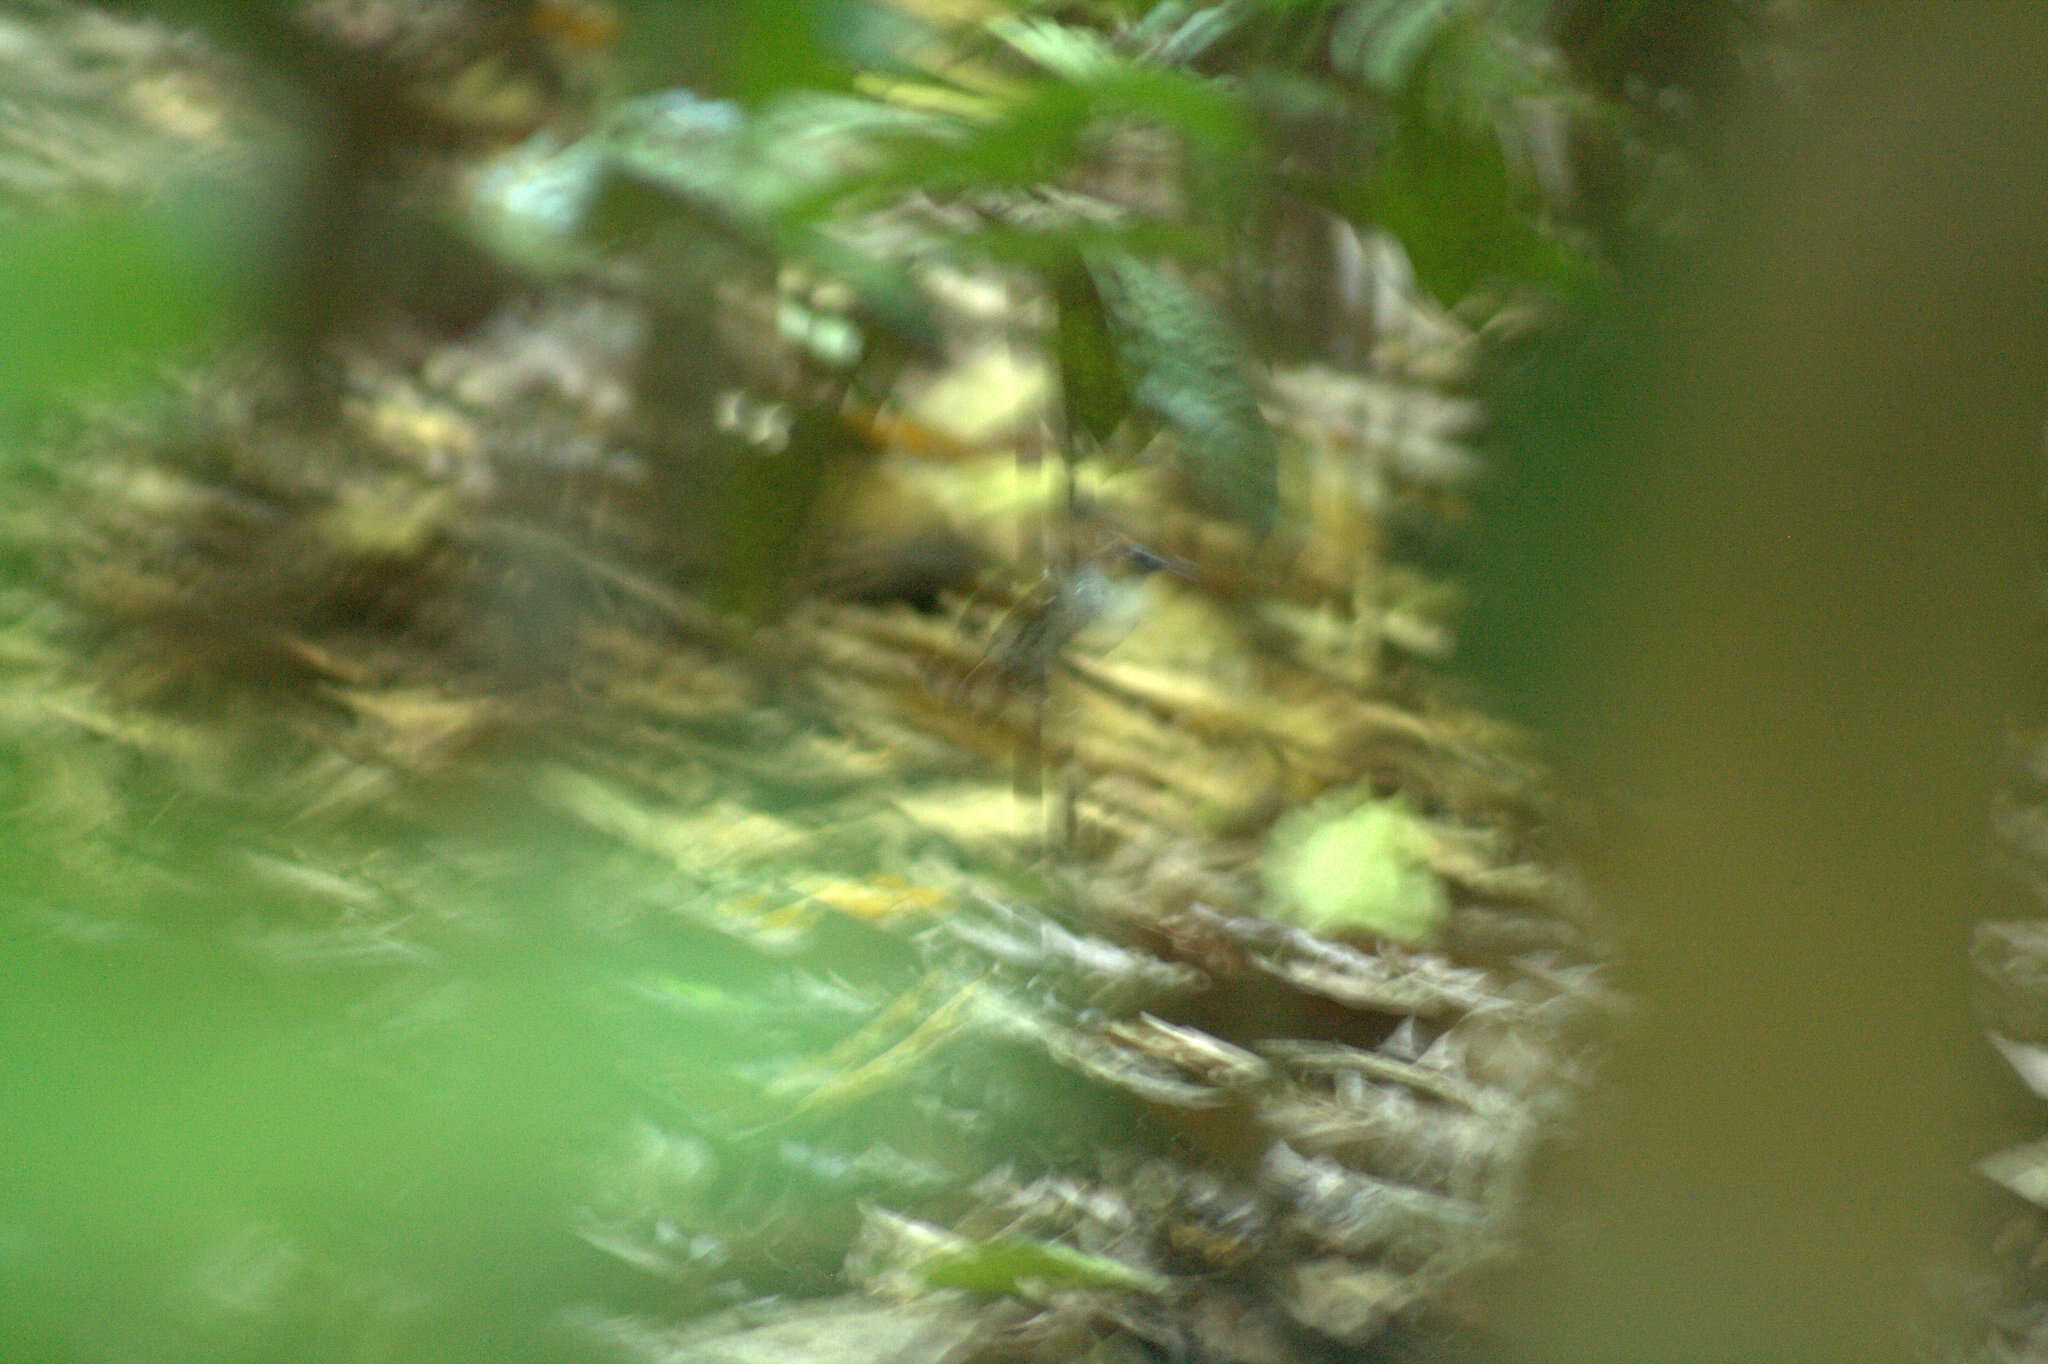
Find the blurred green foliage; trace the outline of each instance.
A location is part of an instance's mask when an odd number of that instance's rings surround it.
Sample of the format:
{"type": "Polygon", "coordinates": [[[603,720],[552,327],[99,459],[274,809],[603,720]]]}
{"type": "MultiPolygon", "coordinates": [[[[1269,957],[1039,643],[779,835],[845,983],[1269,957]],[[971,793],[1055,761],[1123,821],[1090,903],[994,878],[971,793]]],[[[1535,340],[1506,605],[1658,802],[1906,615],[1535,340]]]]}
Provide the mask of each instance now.
{"type": "Polygon", "coordinates": [[[56,393],[69,393],[191,343],[206,328],[209,312],[207,293],[188,263],[177,260],[163,225],[144,212],[125,210],[72,220],[16,222],[0,225],[0,255],[8,264],[0,279],[0,315],[17,320],[0,332],[0,415],[19,416],[21,408],[56,393]]]}
{"type": "Polygon", "coordinates": [[[245,232],[229,215],[175,202],[117,205],[0,220],[0,376],[0,426],[17,427],[88,393],[111,391],[154,374],[156,367],[231,333],[252,314],[251,280],[236,273],[230,242],[245,232]]]}
{"type": "MultiPolygon", "coordinates": [[[[842,285],[863,335],[857,367],[930,343],[932,323],[910,267],[857,227],[910,195],[973,213],[912,243],[923,258],[1031,272],[1050,301],[1069,433],[1108,446],[1129,423],[1171,426],[1192,498],[1262,534],[1277,517],[1275,452],[1252,378],[1260,350],[1231,306],[1241,274],[1272,266],[1268,215],[1291,202],[1397,238],[1437,298],[1572,294],[1598,275],[1602,249],[1542,187],[1525,111],[1546,103],[1626,144],[1625,67],[1653,4],[1616,4],[1611,29],[1580,4],[1295,0],[1027,5],[949,36],[974,79],[904,65],[916,22],[863,0],[629,2],[606,84],[548,134],[579,141],[594,250],[645,252],[652,305],[701,324],[716,283],[802,272],[842,285]],[[1083,193],[1115,167],[1118,135],[1163,135],[1170,152],[1136,175],[1163,206],[1111,216],[1045,211],[1044,187],[1083,193]],[[671,143],[656,136],[680,86],[703,108],[736,110],[671,143]],[[861,76],[906,73],[946,100],[911,109],[876,97],[861,76]],[[1573,36],[1604,65],[1588,79],[1557,44],[1573,36]]],[[[396,1299],[386,1357],[552,1358],[535,1327],[560,1291],[562,1170],[599,1130],[671,1083],[667,1070],[716,1074],[722,1045],[755,1045],[741,1008],[776,993],[781,978],[717,972],[698,941],[675,966],[711,1001],[690,1053],[663,1024],[637,1053],[668,1062],[660,1077],[614,1075],[625,964],[609,943],[535,932],[552,912],[671,892],[637,885],[508,817],[463,892],[519,911],[520,937],[405,967],[416,988],[344,1017],[353,986],[279,985],[288,968],[224,975],[214,942],[114,946],[59,938],[0,958],[5,1091],[27,1097],[0,1136],[28,1215],[0,1225],[0,1307],[40,1345],[91,1324],[90,1358],[167,1357],[159,1299],[134,1290],[110,1312],[80,1306],[112,1285],[161,1284],[220,1242],[231,1289],[266,1278],[266,1253],[231,1236],[238,1201],[312,1223],[314,1246],[402,1243],[413,1273],[474,1316],[458,1353],[434,1355],[407,1334],[441,1330],[404,1316],[412,1283],[330,1286],[336,1318],[287,1323],[304,1348],[202,1357],[342,1359],[382,1296],[396,1299]],[[393,1020],[366,1057],[362,1019],[393,1020]],[[290,1019],[337,1019],[334,1033],[279,1026],[290,1019]]],[[[482,155],[418,113],[411,75],[298,33],[284,4],[170,0],[154,16],[203,29],[251,71],[304,142],[288,194],[221,193],[223,217],[197,215],[178,194],[0,223],[0,418],[25,418],[270,320],[300,318],[313,341],[391,261],[370,250],[406,159],[482,155]]],[[[728,514],[716,550],[728,561],[786,557],[793,507],[812,498],[833,432],[800,424],[774,477],[741,481],[768,461],[700,461],[707,499],[728,514]]],[[[1370,842],[1392,870],[1325,914],[1432,932],[1439,888],[1419,880],[1391,815],[1354,816],[1307,848],[1308,863],[1370,842]]],[[[169,918],[219,917],[221,830],[166,803],[159,839],[194,904],[166,896],[125,853],[109,861],[169,918]]],[[[1116,1265],[1029,1242],[1003,1242],[934,1267],[935,1277],[994,1292],[1026,1278],[1084,1287],[1114,1278],[1116,1265]]],[[[8,895],[62,925],[79,878],[21,855],[2,869],[8,895]]],[[[582,266],[573,250],[537,262],[484,233],[477,242],[520,279],[582,266]]],[[[761,611],[774,586],[734,573],[726,606],[761,611]]],[[[774,1162],[740,1167],[742,1184],[784,1190],[791,1175],[774,1162]]],[[[290,908],[239,897],[225,914],[289,922],[290,908]]],[[[224,1314],[260,1328],[264,1304],[228,1293],[224,1314]]],[[[836,1264],[803,1208],[805,1263],[836,1264]]],[[[1073,1108],[1055,1105],[1047,1120],[1086,1136],[1073,1108]]],[[[1034,1101],[1045,1087],[1027,1071],[1012,1087],[1034,1101]]],[[[679,363],[712,371],[716,355],[689,353],[679,363]]],[[[478,5],[514,18],[529,5],[478,5]]]]}
{"type": "MultiPolygon", "coordinates": [[[[1259,322],[1244,307],[1285,249],[1277,224],[1303,211],[1399,242],[1421,285],[1441,303],[1594,300],[1622,237],[1606,225],[1656,219],[1647,171],[1599,179],[1599,204],[1577,191],[1581,151],[1672,168],[1646,150],[1666,88],[1637,90],[1625,69],[1646,60],[1643,33],[1671,30],[1656,6],[1589,7],[1541,0],[1333,0],[1028,6],[959,24],[944,37],[958,68],[918,66],[912,37],[933,31],[893,7],[839,0],[829,4],[736,7],[714,18],[688,6],[664,19],[636,6],[631,18],[663,33],[684,22],[721,35],[723,58],[678,57],[663,69],[644,39],[628,42],[635,89],[692,81],[746,110],[726,127],[663,141],[620,104],[611,125],[610,189],[597,199],[600,235],[614,244],[666,233],[675,261],[736,246],[750,259],[798,264],[848,287],[869,334],[931,344],[911,273],[846,230],[863,215],[915,197],[948,206],[953,216],[916,253],[1031,270],[1051,303],[1070,454],[1113,446],[1127,420],[1172,431],[1178,473],[1196,503],[1265,535],[1279,512],[1272,443],[1251,384],[1259,322]],[[1089,196],[1127,176],[1132,136],[1153,146],[1140,199],[1097,211],[1049,210],[1039,197],[1048,186],[1089,196]],[[882,71],[924,92],[907,104],[877,96],[859,77],[882,71]]],[[[1340,287],[1333,277],[1306,280],[1312,307],[1340,287]]]]}
{"type": "MultiPolygon", "coordinates": [[[[1172,376],[1133,362],[1132,347],[1101,345],[1103,295],[1075,283],[1113,258],[1168,263],[1205,293],[1246,297],[1233,278],[1267,269],[1276,217],[1302,207],[1399,241],[1423,286],[1448,306],[1473,295],[1584,297],[1650,196],[1645,139],[1669,134],[1670,89],[1692,75],[1669,67],[1666,48],[1679,42],[1716,80],[1733,3],[1686,7],[1646,0],[1225,0],[1013,5],[992,15],[855,0],[748,0],[719,4],[617,3],[617,40],[592,60],[604,74],[577,87],[610,160],[602,175],[655,190],[661,201],[624,210],[640,223],[681,214],[686,255],[708,230],[764,265],[791,262],[852,286],[869,323],[929,347],[932,332],[902,268],[843,229],[852,217],[914,195],[980,206],[978,221],[955,221],[939,250],[1039,271],[1058,313],[1071,428],[1100,443],[1112,433],[1116,390],[1138,394],[1155,419],[1198,409],[1257,409],[1192,387],[1240,388],[1237,366],[1207,365],[1172,376]],[[988,197],[1091,184],[1129,130],[1166,136],[1173,151],[1150,170],[1169,206],[1117,217],[988,212],[988,197]],[[686,89],[738,105],[742,125],[683,143],[631,145],[643,96],[686,89]],[[945,93],[915,111],[873,94],[877,74],[945,93]],[[957,68],[929,60],[939,42],[957,68]]],[[[85,221],[18,227],[5,304],[44,329],[12,328],[22,353],[7,356],[0,406],[85,385],[247,323],[246,298],[221,290],[208,265],[273,281],[270,317],[302,316],[309,338],[345,319],[349,261],[376,232],[363,207],[410,140],[442,147],[455,132],[415,76],[303,27],[289,7],[178,0],[152,12],[205,31],[267,78],[314,136],[297,207],[258,208],[283,222],[260,253],[195,237],[174,215],[140,207],[85,221]]],[[[544,4],[478,6],[481,57],[560,87],[570,76],[529,32],[544,4]]],[[[516,275],[536,269],[534,255],[503,235],[479,241],[516,275]]],[[[1250,486],[1263,486],[1266,437],[1241,432],[1250,486]]],[[[601,204],[602,240],[618,244],[621,199],[601,204]]],[[[1255,526],[1269,513],[1264,496],[1240,502],[1255,526]]],[[[1191,481],[1215,483],[1213,458],[1201,455],[1191,481]]],[[[1213,432],[1194,431],[1189,444],[1215,452],[1213,432]]]]}

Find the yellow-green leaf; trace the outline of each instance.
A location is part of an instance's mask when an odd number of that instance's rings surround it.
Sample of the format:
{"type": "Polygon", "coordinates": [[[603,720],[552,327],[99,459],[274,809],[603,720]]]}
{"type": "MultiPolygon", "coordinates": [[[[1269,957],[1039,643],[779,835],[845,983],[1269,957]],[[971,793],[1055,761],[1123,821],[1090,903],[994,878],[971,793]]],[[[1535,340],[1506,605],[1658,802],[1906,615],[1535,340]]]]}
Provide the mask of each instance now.
{"type": "Polygon", "coordinates": [[[1425,945],[1441,936],[1449,911],[1444,885],[1424,861],[1430,834],[1402,802],[1345,795],[1326,799],[1283,818],[1271,832],[1264,863],[1269,909],[1275,916],[1322,934],[1363,933],[1410,945],[1425,945]]]}

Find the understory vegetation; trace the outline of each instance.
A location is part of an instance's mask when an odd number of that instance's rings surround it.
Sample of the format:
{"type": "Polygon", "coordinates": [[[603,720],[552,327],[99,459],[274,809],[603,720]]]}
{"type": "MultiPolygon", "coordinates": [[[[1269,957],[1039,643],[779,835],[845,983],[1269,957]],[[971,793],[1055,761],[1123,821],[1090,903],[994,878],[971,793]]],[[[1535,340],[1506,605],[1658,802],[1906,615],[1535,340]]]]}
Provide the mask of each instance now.
{"type": "MultiPolygon", "coordinates": [[[[1568,1142],[1626,1003],[1610,978],[1616,943],[1559,833],[1585,811],[1559,793],[1525,724],[1582,718],[1598,584],[1620,506],[1614,453],[1662,354],[1645,291],[1696,267],[1729,208],[1717,116],[1740,92],[1800,87],[1797,7],[1646,0],[520,0],[36,2],[0,14],[0,361],[0,1080],[0,1340],[63,1360],[1246,1361],[1507,1359],[1501,1289],[1555,1241],[1530,1192],[1546,1157],[1568,1142]]],[[[2039,1358],[2012,1307],[1983,1358],[2039,1358]]],[[[2032,939],[2007,931],[1982,940],[2010,977],[2032,939]]],[[[1995,1176],[2039,1203],[2024,1157],[1995,1176]]],[[[2028,1295],[1973,1267],[1979,1298],[2028,1295]]]]}

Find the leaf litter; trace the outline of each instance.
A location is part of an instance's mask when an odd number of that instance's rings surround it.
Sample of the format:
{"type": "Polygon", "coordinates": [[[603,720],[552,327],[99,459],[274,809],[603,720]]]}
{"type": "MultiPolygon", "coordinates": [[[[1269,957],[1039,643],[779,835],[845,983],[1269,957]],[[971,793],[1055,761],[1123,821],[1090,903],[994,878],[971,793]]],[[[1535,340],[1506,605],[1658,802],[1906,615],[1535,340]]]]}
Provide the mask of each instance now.
{"type": "MultiPolygon", "coordinates": [[[[897,547],[940,529],[971,549],[972,569],[919,604],[804,592],[817,563],[791,562],[779,611],[724,606],[659,500],[616,329],[561,325],[618,303],[577,282],[548,285],[551,308],[509,305],[492,321],[494,347],[362,348],[330,430],[282,420],[264,366],[232,357],[186,376],[164,415],[102,418],[39,457],[55,491],[13,511],[41,565],[0,637],[8,813],[38,844],[7,873],[13,925],[89,952],[173,938],[342,1007],[345,1064],[425,1090],[461,1082],[501,987],[549,994],[518,1082],[561,1089],[504,1117],[582,1109],[557,1222],[640,1293],[584,1265],[556,1314],[599,1356],[634,1360],[1137,1359],[1150,1348],[1304,1361],[1452,1309],[1449,1286],[1512,1253],[1525,1171],[1582,1080],[1587,1022],[1610,1006],[1597,980],[1559,967],[1599,957],[1582,897],[1544,842],[1542,780],[1515,735],[1465,707],[1433,669],[1452,619],[1385,559],[1379,518],[1394,482],[1456,488],[1470,413],[1402,374],[1254,373],[1228,348],[1172,353],[1146,324],[1203,306],[1177,280],[1127,268],[1107,278],[1149,375],[1135,395],[1181,428],[1171,473],[1193,487],[1192,506],[1143,473],[1103,473],[1081,514],[1019,455],[1056,400],[957,414],[958,438],[928,443],[878,423],[889,480],[873,526],[819,528],[802,561],[857,539],[897,547]],[[1036,667],[1018,667],[1014,634],[1060,603],[1042,592],[1049,535],[1140,547],[1170,568],[1137,578],[1147,605],[1118,639],[1058,633],[1036,667]]],[[[930,396],[979,373],[1047,373],[1044,339],[1021,327],[1001,366],[973,343],[923,377],[930,396]]],[[[291,1228],[286,1259],[343,1254],[291,1228]]]]}

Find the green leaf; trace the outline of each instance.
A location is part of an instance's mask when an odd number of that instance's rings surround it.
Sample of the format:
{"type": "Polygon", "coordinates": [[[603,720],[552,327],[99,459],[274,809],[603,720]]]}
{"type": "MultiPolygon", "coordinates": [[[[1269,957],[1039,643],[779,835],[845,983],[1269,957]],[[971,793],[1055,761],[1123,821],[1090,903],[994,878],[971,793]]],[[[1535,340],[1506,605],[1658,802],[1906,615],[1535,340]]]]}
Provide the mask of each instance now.
{"type": "Polygon", "coordinates": [[[1085,434],[1099,445],[1120,425],[1132,406],[1132,395],[1111,330],[1107,312],[1093,277],[1077,256],[1051,272],[1050,286],[1057,317],[1055,347],[1067,433],[1085,434]]]}
{"type": "Polygon", "coordinates": [[[922,1276],[931,1286],[957,1288],[991,1297],[1015,1292],[1029,1279],[1057,1287],[1110,1289],[1164,1295],[1171,1284],[1162,1276],[1105,1256],[1088,1253],[1056,1242],[1034,1240],[1012,1235],[1000,1235],[978,1244],[965,1242],[934,1252],[922,1267],[922,1276]]]}
{"type": "Polygon", "coordinates": [[[1088,28],[1065,24],[1040,16],[1001,15],[990,20],[986,26],[989,32],[1042,70],[1069,81],[1080,82],[1112,72],[1121,61],[1102,35],[1088,28]]]}
{"type": "Polygon", "coordinates": [[[1351,220],[1387,229],[1400,239],[1425,287],[1447,306],[1494,283],[1575,290],[1585,284],[1586,264],[1570,247],[1541,228],[1533,180],[1510,163],[1503,149],[1503,132],[1521,126],[1520,102],[1534,95],[1575,100],[1557,65],[1540,59],[1546,49],[1537,27],[1541,13],[1528,5],[1477,5],[1465,0],[1360,0],[1341,15],[1332,37],[1333,63],[1378,96],[1387,117],[1371,178],[1362,186],[1331,182],[1316,199],[1351,220]]]}
{"type": "Polygon", "coordinates": [[[1222,0],[1190,10],[1186,5],[1171,0],[1156,7],[1132,33],[1132,39],[1157,64],[1180,67],[1193,62],[1251,25],[1261,7],[1250,0],[1222,0]]]}
{"type": "Polygon", "coordinates": [[[1082,133],[1096,113],[1086,91],[1065,82],[1048,82],[1036,88],[1000,117],[970,130],[951,146],[912,145],[902,149],[893,168],[876,177],[882,190],[924,190],[935,194],[1005,188],[1031,188],[1053,179],[1074,160],[1082,133]]]}
{"type": "Polygon", "coordinates": [[[135,207],[97,213],[0,224],[0,408],[14,416],[46,402],[131,376],[201,341],[225,318],[231,295],[229,282],[200,263],[208,243],[185,240],[174,218],[135,207]]]}
{"type": "Polygon", "coordinates": [[[1571,244],[1542,230],[1527,207],[1525,190],[1511,174],[1497,139],[1435,128],[1419,122],[1406,122],[1385,141],[1370,179],[1296,180],[1289,187],[1350,221],[1387,230],[1401,242],[1423,287],[1445,306],[1453,306],[1482,287],[1501,285],[1576,293],[1591,283],[1592,265],[1571,244]]]}
{"type": "Polygon", "coordinates": [[[1513,120],[1515,102],[1530,96],[1565,93],[1562,84],[1547,75],[1534,59],[1528,44],[1500,24],[1475,17],[1466,17],[1439,28],[1401,91],[1402,106],[1410,118],[1419,116],[1439,128],[1457,130],[1476,136],[1494,136],[1498,128],[1513,120]]]}
{"type": "Polygon", "coordinates": [[[1271,831],[1263,866],[1271,913],[1321,934],[1361,933],[1411,945],[1427,945],[1440,937],[1448,917],[1448,897],[1441,882],[1423,860],[1431,839],[1427,829],[1402,802],[1341,794],[1288,814],[1271,831]]]}
{"type": "Polygon", "coordinates": [[[951,233],[941,247],[958,259],[1020,267],[1050,278],[1076,260],[1097,261],[1116,256],[1177,259],[1215,258],[1222,245],[1217,232],[1191,224],[1137,220],[1106,223],[1076,219],[1043,226],[996,222],[951,233]]]}
{"type": "MultiPolygon", "coordinates": [[[[1083,85],[1091,112],[1098,117],[1120,117],[1153,123],[1176,134],[1192,158],[1204,163],[1229,167],[1242,165],[1257,145],[1247,102],[1235,92],[1180,71],[1127,64],[1083,85]]],[[[1204,205],[1213,212],[1221,206],[1204,205]]]]}
{"type": "Polygon", "coordinates": [[[1336,69],[1387,95],[1405,88],[1432,44],[1457,15],[1459,0],[1361,0],[1340,15],[1331,32],[1331,58],[1336,69]]]}
{"type": "Polygon", "coordinates": [[[1252,380],[1249,356],[1235,330],[1210,303],[1167,271],[1130,256],[1117,255],[1090,262],[1114,320],[1124,371],[1134,377],[1136,401],[1175,430],[1179,471],[1195,505],[1265,536],[1276,522],[1279,503],[1277,442],[1264,418],[1252,380]]]}
{"type": "Polygon", "coordinates": [[[844,88],[850,81],[853,69],[840,35],[859,33],[867,20],[863,0],[810,0],[806,3],[791,3],[787,0],[742,0],[740,32],[732,52],[728,87],[748,105],[760,105],[782,91],[795,88],[823,90],[844,88]]]}

